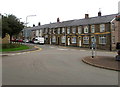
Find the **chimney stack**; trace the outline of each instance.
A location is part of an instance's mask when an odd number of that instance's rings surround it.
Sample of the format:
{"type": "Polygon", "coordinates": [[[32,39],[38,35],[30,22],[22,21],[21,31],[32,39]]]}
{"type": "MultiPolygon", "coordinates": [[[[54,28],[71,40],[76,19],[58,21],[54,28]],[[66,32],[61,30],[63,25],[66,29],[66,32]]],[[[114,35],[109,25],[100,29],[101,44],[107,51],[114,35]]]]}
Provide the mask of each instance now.
{"type": "Polygon", "coordinates": [[[38,22],[38,26],[42,25],[40,24],[42,23],[38,22]]]}
{"type": "Polygon", "coordinates": [[[85,19],[89,18],[89,14],[85,14],[85,19]]]}
{"type": "Polygon", "coordinates": [[[101,11],[99,11],[98,14],[98,16],[101,16],[101,11]]]}
{"type": "Polygon", "coordinates": [[[57,22],[60,22],[59,16],[57,19],[57,22]]]}

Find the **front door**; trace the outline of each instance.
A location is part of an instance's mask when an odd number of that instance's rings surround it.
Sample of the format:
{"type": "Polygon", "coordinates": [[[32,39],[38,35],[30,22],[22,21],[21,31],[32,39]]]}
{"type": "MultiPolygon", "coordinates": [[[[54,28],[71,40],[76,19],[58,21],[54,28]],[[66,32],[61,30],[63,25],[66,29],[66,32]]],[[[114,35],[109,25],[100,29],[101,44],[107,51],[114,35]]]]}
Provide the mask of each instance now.
{"type": "Polygon", "coordinates": [[[58,46],[59,44],[59,36],[58,38],[58,46]]]}
{"type": "Polygon", "coordinates": [[[79,47],[83,46],[81,44],[81,36],[79,39],[79,47]]]}
{"type": "Polygon", "coordinates": [[[68,47],[70,44],[70,38],[68,38],[68,47]]]}

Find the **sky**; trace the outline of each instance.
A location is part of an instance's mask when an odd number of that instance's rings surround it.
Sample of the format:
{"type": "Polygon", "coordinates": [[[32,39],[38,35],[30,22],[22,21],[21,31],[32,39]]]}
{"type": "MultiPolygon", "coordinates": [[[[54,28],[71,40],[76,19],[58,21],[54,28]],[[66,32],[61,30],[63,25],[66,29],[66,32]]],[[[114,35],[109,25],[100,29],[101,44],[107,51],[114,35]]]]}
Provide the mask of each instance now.
{"type": "Polygon", "coordinates": [[[28,22],[27,26],[31,26],[32,27],[34,23],[37,27],[39,21],[40,23],[41,21],[41,25],[50,23],[56,22],[58,17],[60,18],[60,21],[64,21],[76,19],[80,19],[84,18],[86,13],[89,14],[89,17],[94,17],[98,15],[99,8],[101,10],[102,14],[103,15],[107,15],[114,14],[118,13],[118,3],[120,0],[1,0],[0,11],[3,15],[8,14],[12,14],[16,16],[18,18],[20,18],[20,21],[25,23],[26,22],[26,16],[27,18],[28,19],[27,22],[28,22]],[[37,15],[35,16],[31,16],[27,17],[29,15],[37,15]]]}

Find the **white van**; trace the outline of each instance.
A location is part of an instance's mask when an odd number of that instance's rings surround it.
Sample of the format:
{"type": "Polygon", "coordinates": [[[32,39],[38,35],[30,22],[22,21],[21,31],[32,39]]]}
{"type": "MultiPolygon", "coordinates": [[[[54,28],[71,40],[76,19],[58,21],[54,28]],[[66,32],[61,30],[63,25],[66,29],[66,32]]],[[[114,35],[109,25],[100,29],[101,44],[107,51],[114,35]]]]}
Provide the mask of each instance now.
{"type": "Polygon", "coordinates": [[[34,43],[39,44],[44,44],[44,38],[42,37],[37,37],[34,39],[34,43]]]}

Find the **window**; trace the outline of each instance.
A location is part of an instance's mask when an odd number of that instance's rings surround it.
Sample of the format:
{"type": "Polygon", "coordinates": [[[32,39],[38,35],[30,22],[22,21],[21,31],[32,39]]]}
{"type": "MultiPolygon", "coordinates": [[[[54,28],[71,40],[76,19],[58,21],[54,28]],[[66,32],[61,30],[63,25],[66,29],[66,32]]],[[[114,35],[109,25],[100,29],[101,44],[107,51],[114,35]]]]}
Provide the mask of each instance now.
{"type": "Polygon", "coordinates": [[[53,29],[53,34],[55,34],[56,33],[56,29],[53,29]]]}
{"type": "Polygon", "coordinates": [[[70,34],[70,28],[67,28],[67,34],[70,34]]]}
{"type": "Polygon", "coordinates": [[[61,38],[62,41],[60,42],[65,43],[66,42],[66,38],[67,37],[63,36],[61,38]]]}
{"type": "Polygon", "coordinates": [[[65,28],[62,28],[62,33],[65,33],[65,28]]]}
{"type": "Polygon", "coordinates": [[[100,24],[100,32],[105,32],[105,24],[100,24]]]}
{"type": "Polygon", "coordinates": [[[88,26],[85,26],[84,29],[84,33],[88,33],[89,29],[88,31],[88,26]]]}
{"type": "Polygon", "coordinates": [[[89,44],[89,38],[90,37],[86,36],[84,37],[83,38],[83,43],[85,44],[89,44]]]}
{"type": "Polygon", "coordinates": [[[76,37],[72,37],[72,43],[76,43],[76,37]]]}
{"type": "Polygon", "coordinates": [[[91,28],[91,33],[95,33],[95,25],[92,25],[91,28]]]}
{"type": "Polygon", "coordinates": [[[60,34],[60,28],[58,28],[58,34],[60,34]]]}
{"type": "Polygon", "coordinates": [[[112,31],[115,31],[115,24],[113,22],[111,25],[112,31]]]}
{"type": "Polygon", "coordinates": [[[72,33],[74,33],[75,35],[76,31],[76,28],[74,28],[76,27],[72,28],[72,33]]]}
{"type": "Polygon", "coordinates": [[[49,29],[49,34],[51,34],[51,29],[49,29]]]}
{"type": "Polygon", "coordinates": [[[54,35],[52,38],[52,42],[56,42],[56,37],[54,35]]]}
{"type": "Polygon", "coordinates": [[[112,43],[115,44],[115,36],[112,36],[112,43]]]}
{"type": "Polygon", "coordinates": [[[78,27],[78,34],[81,34],[82,32],[82,27],[78,27]]]}
{"type": "Polygon", "coordinates": [[[45,29],[45,34],[47,34],[48,33],[48,29],[45,29]]]}
{"type": "Polygon", "coordinates": [[[106,37],[104,36],[100,36],[99,39],[99,44],[106,44],[106,37]]]}

